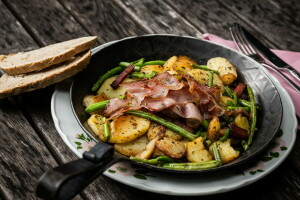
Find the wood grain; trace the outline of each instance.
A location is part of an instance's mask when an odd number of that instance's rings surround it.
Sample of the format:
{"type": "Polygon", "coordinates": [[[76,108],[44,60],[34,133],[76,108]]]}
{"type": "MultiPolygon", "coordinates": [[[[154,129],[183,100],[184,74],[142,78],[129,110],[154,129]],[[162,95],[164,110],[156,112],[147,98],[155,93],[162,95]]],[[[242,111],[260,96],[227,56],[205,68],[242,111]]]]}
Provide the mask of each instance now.
{"type": "Polygon", "coordinates": [[[138,23],[144,25],[148,29],[149,33],[165,33],[181,35],[188,35],[192,36],[201,37],[202,33],[186,20],[179,14],[173,10],[170,6],[163,1],[155,0],[151,1],[147,0],[114,0],[120,7],[126,11],[128,15],[129,15],[138,23]]]}
{"type": "Polygon", "coordinates": [[[6,99],[7,100],[0,100],[0,125],[1,129],[0,140],[0,158],[1,183],[0,185],[1,191],[7,199],[35,199],[35,190],[37,181],[44,171],[49,169],[56,165],[58,165],[34,130],[20,111],[20,107],[10,100],[6,99]]]}
{"type": "Polygon", "coordinates": [[[88,35],[84,30],[66,10],[62,7],[60,3],[54,0],[25,0],[21,1],[15,0],[4,0],[5,4],[10,7],[17,16],[22,24],[27,27],[27,31],[29,31],[32,37],[37,41],[39,41],[39,46],[44,46],[49,44],[71,39],[79,37],[88,35]]]}
{"type": "Polygon", "coordinates": [[[0,54],[4,54],[15,53],[19,51],[24,49],[31,49],[36,48],[38,47],[34,40],[31,37],[17,20],[3,3],[4,2],[0,1],[0,16],[5,16],[5,20],[0,20],[0,32],[1,37],[0,38],[0,54]]]}
{"type": "MultiPolygon", "coordinates": [[[[237,14],[229,12],[240,8],[228,2],[223,3],[219,2],[207,1],[161,1],[114,0],[110,1],[70,1],[38,0],[10,1],[6,0],[3,8],[0,0],[0,16],[5,16],[0,22],[1,27],[8,27],[0,32],[10,38],[0,39],[0,47],[21,50],[28,46],[37,47],[36,42],[41,46],[59,41],[90,34],[98,35],[100,43],[109,41],[132,35],[138,35],[146,33],[172,33],[182,35],[189,35],[201,37],[203,32],[211,32],[229,38],[227,29],[231,22],[237,21],[245,25],[249,25],[249,17],[253,10],[246,10],[237,14]],[[14,35],[9,35],[10,30],[16,31],[14,35]],[[7,4],[9,9],[5,8],[7,4]]],[[[38,177],[47,169],[57,165],[77,158],[63,142],[55,129],[50,112],[50,101],[54,86],[24,94],[17,97],[17,102],[8,100],[0,100],[0,125],[4,132],[0,137],[1,141],[0,162],[0,168],[2,173],[0,177],[0,197],[7,199],[35,199],[34,188],[38,177]]],[[[201,197],[203,199],[240,199],[241,195],[245,199],[253,199],[253,193],[256,199],[297,199],[299,195],[299,148],[294,148],[292,153],[284,164],[272,173],[254,184],[228,193],[201,197]]],[[[76,199],[151,199],[199,199],[200,197],[175,197],[142,191],[119,183],[101,175],[96,181],[83,191],[76,199]]],[[[283,19],[294,25],[299,25],[298,13],[299,8],[291,9],[291,4],[277,0],[268,0],[268,4],[283,12],[283,19]],[[292,15],[296,17],[292,21],[292,15]]],[[[266,36],[254,28],[256,34],[264,40],[274,46],[277,37],[270,35],[271,39],[266,41],[266,36]]],[[[256,13],[261,13],[264,7],[258,1],[250,4],[251,8],[257,8],[256,13]]],[[[290,44],[291,39],[283,39],[281,45],[294,48],[296,44],[290,44]]],[[[268,20],[273,23],[272,15],[264,15],[268,18],[262,22],[268,25],[268,20]]],[[[276,14],[274,18],[280,19],[280,15],[276,14]]],[[[298,38],[293,33],[290,38],[298,38]]],[[[297,32],[297,26],[292,29],[297,32]]],[[[300,142],[298,138],[296,145],[300,142]]]]}
{"type": "Polygon", "coordinates": [[[219,2],[227,8],[238,17],[247,23],[249,27],[248,29],[251,30],[253,29],[276,47],[280,49],[292,50],[296,51],[300,51],[300,43],[295,41],[300,41],[300,13],[295,11],[300,9],[299,1],[254,1],[227,0],[219,2]]]}
{"type": "Polygon", "coordinates": [[[85,1],[77,0],[70,0],[66,1],[59,1],[69,12],[84,28],[89,34],[98,36],[98,40],[102,43],[108,42],[114,40],[120,39],[125,37],[138,35],[142,35],[146,33],[144,27],[140,26],[133,22],[131,18],[127,15],[114,4],[110,1],[97,1],[89,0],[85,1]]]}

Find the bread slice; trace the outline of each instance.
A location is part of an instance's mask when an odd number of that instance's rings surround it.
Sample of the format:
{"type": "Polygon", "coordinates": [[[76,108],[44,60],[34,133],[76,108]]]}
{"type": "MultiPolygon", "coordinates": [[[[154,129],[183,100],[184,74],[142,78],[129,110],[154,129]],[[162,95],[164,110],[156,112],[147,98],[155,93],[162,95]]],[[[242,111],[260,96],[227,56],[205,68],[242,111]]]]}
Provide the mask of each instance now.
{"type": "Polygon", "coordinates": [[[89,52],[84,52],[79,54],[72,58],[60,64],[55,65],[41,71],[37,72],[33,72],[28,74],[12,76],[13,75],[4,74],[0,79],[0,99],[13,95],[19,94],[25,92],[31,91],[36,89],[43,88],[50,85],[61,81],[74,75],[83,69],[87,66],[90,60],[91,55],[91,51],[87,51],[89,52]]]}
{"type": "Polygon", "coordinates": [[[43,69],[62,62],[67,60],[79,53],[87,50],[91,48],[95,44],[97,36],[91,36],[89,37],[84,37],[50,45],[42,48],[26,52],[21,52],[16,54],[4,55],[0,55],[0,67],[6,73],[11,75],[15,75],[27,73],[35,71],[39,71],[43,69]]]}

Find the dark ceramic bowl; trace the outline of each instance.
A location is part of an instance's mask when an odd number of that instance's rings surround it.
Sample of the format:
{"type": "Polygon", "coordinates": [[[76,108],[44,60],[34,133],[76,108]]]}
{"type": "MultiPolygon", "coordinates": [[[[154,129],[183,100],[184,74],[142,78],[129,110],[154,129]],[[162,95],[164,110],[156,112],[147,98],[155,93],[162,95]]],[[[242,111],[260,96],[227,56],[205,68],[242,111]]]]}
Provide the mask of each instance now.
{"type": "MultiPolygon", "coordinates": [[[[282,113],[282,106],[280,96],[272,82],[264,72],[260,68],[260,64],[250,58],[235,51],[213,43],[190,37],[177,36],[171,35],[147,35],[145,36],[126,38],[94,49],[92,57],[88,67],[75,77],[74,81],[71,88],[71,99],[74,113],[78,121],[87,134],[88,134],[96,141],[100,142],[90,129],[84,125],[89,116],[84,110],[82,103],[84,96],[88,94],[92,94],[91,89],[98,77],[110,69],[117,66],[120,61],[127,61],[136,60],[142,57],[148,60],[155,60],[160,59],[165,60],[174,55],[185,55],[190,57],[199,63],[203,62],[203,58],[224,57],[228,59],[237,68],[240,81],[250,85],[253,89],[257,101],[262,108],[259,113],[258,130],[255,134],[252,144],[247,152],[242,152],[239,158],[231,162],[216,168],[201,170],[188,171],[167,169],[142,163],[135,163],[144,167],[159,171],[175,173],[201,173],[221,170],[236,166],[245,162],[257,155],[269,145],[279,128],[281,123],[282,113]]],[[[118,154],[119,157],[128,161],[132,162],[126,157],[118,154]]]]}

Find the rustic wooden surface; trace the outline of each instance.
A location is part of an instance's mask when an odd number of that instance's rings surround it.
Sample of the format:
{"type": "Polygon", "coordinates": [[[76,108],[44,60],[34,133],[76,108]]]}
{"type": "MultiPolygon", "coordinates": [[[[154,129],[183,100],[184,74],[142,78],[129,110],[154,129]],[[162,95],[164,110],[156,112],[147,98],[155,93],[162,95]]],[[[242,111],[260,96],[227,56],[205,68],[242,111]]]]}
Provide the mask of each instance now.
{"type": "MultiPolygon", "coordinates": [[[[88,0],[84,1],[76,0],[0,0],[0,54],[10,53],[37,48],[49,44],[86,35],[97,35],[99,44],[129,36],[153,33],[168,33],[201,37],[206,32],[217,34],[230,39],[228,28],[233,22],[237,22],[250,29],[260,39],[273,48],[300,51],[300,5],[298,0],[284,1],[276,0],[254,1],[229,0],[203,1],[179,0],[175,1],[169,0],[122,0],[100,1],[88,0]]],[[[51,86],[46,88],[6,99],[0,101],[0,199],[36,199],[35,190],[38,178],[48,169],[63,163],[76,159],[75,154],[65,145],[55,129],[51,116],[50,107],[50,99],[55,86],[51,86]]],[[[300,139],[298,138],[292,152],[284,163],[268,176],[249,186],[222,194],[201,197],[202,199],[246,199],[250,198],[261,199],[300,199],[300,182],[299,178],[300,170],[300,139]]],[[[106,200],[125,199],[196,199],[200,197],[177,197],[145,192],[119,183],[104,176],[101,176],[74,198],[83,200],[100,199],[106,200]]]]}

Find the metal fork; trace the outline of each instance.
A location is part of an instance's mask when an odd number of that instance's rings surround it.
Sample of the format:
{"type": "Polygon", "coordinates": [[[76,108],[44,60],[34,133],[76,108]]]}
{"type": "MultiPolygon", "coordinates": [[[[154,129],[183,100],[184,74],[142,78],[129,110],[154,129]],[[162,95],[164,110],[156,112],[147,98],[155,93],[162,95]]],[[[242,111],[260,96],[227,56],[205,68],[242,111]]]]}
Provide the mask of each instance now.
{"type": "Polygon", "coordinates": [[[252,46],[248,41],[243,32],[239,24],[234,24],[233,26],[229,28],[231,35],[239,51],[244,54],[250,57],[259,63],[263,66],[268,68],[276,72],[285,80],[296,90],[300,93],[300,86],[299,86],[295,83],[288,77],[279,70],[268,64],[264,61],[263,57],[259,55],[257,51],[252,46]]]}

